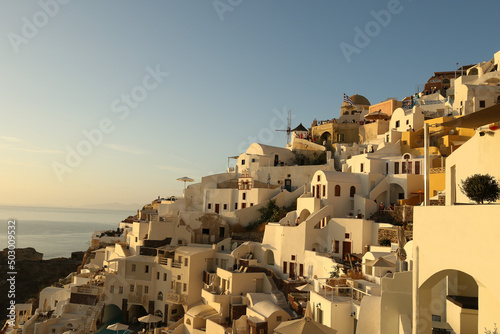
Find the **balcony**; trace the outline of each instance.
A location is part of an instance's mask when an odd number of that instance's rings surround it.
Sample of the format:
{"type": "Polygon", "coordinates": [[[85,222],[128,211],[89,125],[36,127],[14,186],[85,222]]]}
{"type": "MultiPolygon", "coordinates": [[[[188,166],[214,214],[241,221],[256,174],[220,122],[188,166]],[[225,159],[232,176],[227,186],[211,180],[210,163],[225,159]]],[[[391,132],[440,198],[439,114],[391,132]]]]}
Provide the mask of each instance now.
{"type": "Polygon", "coordinates": [[[144,295],[140,295],[135,293],[130,293],[128,296],[128,301],[129,303],[138,304],[144,305],[148,303],[148,297],[144,295]]]}
{"type": "Polygon", "coordinates": [[[172,292],[165,294],[165,300],[168,301],[176,303],[186,303],[187,299],[187,296],[183,294],[171,293],[172,292]]]}
{"type": "Polygon", "coordinates": [[[171,266],[172,268],[176,268],[180,269],[182,266],[182,262],[178,262],[173,261],[171,262],[171,266]]]}

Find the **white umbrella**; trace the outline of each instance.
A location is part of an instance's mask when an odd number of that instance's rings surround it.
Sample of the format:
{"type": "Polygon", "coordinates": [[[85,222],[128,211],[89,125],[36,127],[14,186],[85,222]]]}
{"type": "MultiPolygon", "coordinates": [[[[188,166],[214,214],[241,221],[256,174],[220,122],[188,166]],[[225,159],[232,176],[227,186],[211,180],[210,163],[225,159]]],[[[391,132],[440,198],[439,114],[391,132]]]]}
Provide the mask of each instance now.
{"type": "Polygon", "coordinates": [[[185,176],[185,177],[178,178],[177,180],[184,182],[184,190],[186,187],[186,182],[194,182],[194,179],[190,178],[185,176]]]}
{"type": "Polygon", "coordinates": [[[300,286],[296,287],[297,290],[305,292],[312,291],[314,290],[314,288],[311,284],[307,283],[307,284],[300,286]]]}
{"type": "Polygon", "coordinates": [[[402,271],[402,262],[406,261],[407,256],[406,252],[404,248],[404,247],[406,243],[406,239],[403,226],[399,226],[398,229],[398,248],[396,252],[396,257],[400,264],[400,271],[402,271]]]}
{"type": "Polygon", "coordinates": [[[159,317],[151,314],[149,314],[147,315],[142,317],[138,319],[140,322],[149,323],[154,323],[158,322],[162,320],[163,319],[159,317]]]}
{"type": "Polygon", "coordinates": [[[149,314],[147,315],[142,317],[137,320],[144,323],[148,323],[148,331],[149,329],[149,324],[152,323],[156,323],[162,320],[163,319],[157,316],[151,315],[153,314],[149,314]]]}
{"type": "Polygon", "coordinates": [[[119,330],[123,330],[128,329],[129,326],[125,324],[119,323],[114,323],[116,324],[109,325],[107,328],[107,329],[112,330],[116,330],[117,334],[119,330]]]}

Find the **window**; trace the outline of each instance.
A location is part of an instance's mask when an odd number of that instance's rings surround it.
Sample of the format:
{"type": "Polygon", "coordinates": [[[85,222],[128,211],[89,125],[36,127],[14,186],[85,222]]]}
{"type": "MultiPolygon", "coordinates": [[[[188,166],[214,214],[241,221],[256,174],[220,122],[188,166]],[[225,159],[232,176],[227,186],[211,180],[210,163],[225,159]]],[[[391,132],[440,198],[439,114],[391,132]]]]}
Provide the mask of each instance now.
{"type": "Polygon", "coordinates": [[[144,286],[144,294],[148,294],[149,291],[149,287],[148,286],[144,286]]]}
{"type": "Polygon", "coordinates": [[[235,210],[239,209],[238,208],[238,204],[236,201],[235,206],[235,210]]]}
{"type": "Polygon", "coordinates": [[[389,172],[389,163],[386,163],[385,166],[385,174],[387,175],[389,172]]]}
{"type": "Polygon", "coordinates": [[[187,284],[185,283],[183,283],[183,292],[186,292],[187,290],[187,284]]]}
{"type": "Polygon", "coordinates": [[[209,235],[210,233],[210,229],[206,228],[203,228],[202,230],[202,234],[205,235],[209,235]]]}
{"type": "Polygon", "coordinates": [[[184,266],[188,266],[188,258],[185,258],[184,261],[184,266]]]}
{"type": "Polygon", "coordinates": [[[212,204],[210,203],[208,203],[207,207],[209,211],[212,207],[212,204]]]}
{"type": "Polygon", "coordinates": [[[119,294],[123,294],[123,286],[119,286],[119,294]]]}
{"type": "Polygon", "coordinates": [[[420,174],[420,161],[415,161],[415,174],[420,174]]]}
{"type": "Polygon", "coordinates": [[[326,195],[326,187],[327,186],[323,185],[323,197],[327,196],[326,195]]]}
{"type": "Polygon", "coordinates": [[[479,107],[481,108],[485,108],[485,101],[484,100],[480,100],[479,103],[479,107]]]}
{"type": "Polygon", "coordinates": [[[395,162],[394,165],[394,174],[399,174],[399,162],[395,162]]]}
{"type": "Polygon", "coordinates": [[[333,252],[335,253],[339,253],[339,240],[334,240],[334,248],[333,252]]]}
{"type": "Polygon", "coordinates": [[[159,280],[160,276],[160,272],[157,272],[156,279],[159,280]]]}
{"type": "Polygon", "coordinates": [[[257,160],[253,158],[254,159],[251,159],[252,164],[253,163],[257,160]]]}
{"type": "Polygon", "coordinates": [[[157,300],[162,301],[163,299],[163,293],[160,291],[159,293],[158,291],[157,300]]]}
{"type": "Polygon", "coordinates": [[[398,121],[400,120],[396,121],[395,125],[397,129],[398,128],[400,127],[400,121],[398,121]]]}
{"type": "Polygon", "coordinates": [[[407,172],[406,166],[406,162],[402,162],[402,169],[401,173],[404,174],[407,172]]]}
{"type": "Polygon", "coordinates": [[[351,198],[354,197],[355,193],[356,193],[356,189],[355,186],[351,186],[350,189],[350,196],[351,198]]]}
{"type": "Polygon", "coordinates": [[[291,260],[294,261],[296,260],[296,256],[295,255],[291,255],[291,260]]]}
{"type": "Polygon", "coordinates": [[[250,203],[250,206],[253,206],[254,204],[255,203],[250,203]]]}
{"type": "Polygon", "coordinates": [[[163,276],[163,281],[166,281],[167,279],[167,273],[164,273],[163,276]]]}
{"type": "Polygon", "coordinates": [[[362,162],[360,165],[360,172],[364,172],[364,165],[362,162]]]}
{"type": "Polygon", "coordinates": [[[131,267],[131,271],[134,272],[136,271],[136,264],[132,264],[131,267]]]}
{"type": "Polygon", "coordinates": [[[149,265],[145,265],[145,273],[148,273],[149,271],[149,265]]]}
{"type": "Polygon", "coordinates": [[[410,124],[409,123],[409,120],[406,120],[406,125],[410,124]]]}
{"type": "Polygon", "coordinates": [[[315,197],[315,187],[313,184],[312,189],[312,196],[315,197]]]}
{"type": "Polygon", "coordinates": [[[350,233],[345,233],[345,239],[350,239],[350,233]]]}
{"type": "Polygon", "coordinates": [[[223,209],[226,210],[227,210],[227,204],[223,204],[223,209]]]}
{"type": "Polygon", "coordinates": [[[110,293],[114,293],[114,287],[115,289],[114,285],[111,285],[110,288],[110,293]]]}
{"type": "Polygon", "coordinates": [[[130,286],[130,292],[134,292],[135,288],[135,287],[132,283],[130,286]]]}
{"type": "Polygon", "coordinates": [[[279,322],[283,321],[282,320],[282,316],[277,316],[276,320],[279,322]]]}
{"type": "Polygon", "coordinates": [[[242,193],[242,200],[246,200],[246,193],[242,193]]]}
{"type": "Polygon", "coordinates": [[[335,196],[339,197],[341,194],[341,189],[340,185],[336,185],[335,188],[335,196]]]}
{"type": "Polygon", "coordinates": [[[241,161],[241,165],[245,165],[245,159],[242,159],[241,161]]]}
{"type": "Polygon", "coordinates": [[[283,263],[283,274],[286,274],[287,272],[287,263],[285,260],[283,263]]]}
{"type": "Polygon", "coordinates": [[[320,182],[320,175],[317,175],[317,181],[320,182]]]}
{"type": "Polygon", "coordinates": [[[181,275],[177,275],[177,280],[181,280],[181,275]]]}

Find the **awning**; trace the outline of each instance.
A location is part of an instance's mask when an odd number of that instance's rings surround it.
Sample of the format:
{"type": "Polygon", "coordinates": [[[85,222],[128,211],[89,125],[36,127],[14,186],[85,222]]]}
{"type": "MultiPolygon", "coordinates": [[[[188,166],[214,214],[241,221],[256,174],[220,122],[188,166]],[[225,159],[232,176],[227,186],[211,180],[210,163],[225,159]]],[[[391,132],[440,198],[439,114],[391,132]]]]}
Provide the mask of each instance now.
{"type": "Polygon", "coordinates": [[[468,115],[462,116],[446,122],[440,124],[445,127],[458,127],[475,129],[481,126],[489,124],[495,122],[500,121],[500,104],[496,104],[496,105],[486,108],[468,115]]]}

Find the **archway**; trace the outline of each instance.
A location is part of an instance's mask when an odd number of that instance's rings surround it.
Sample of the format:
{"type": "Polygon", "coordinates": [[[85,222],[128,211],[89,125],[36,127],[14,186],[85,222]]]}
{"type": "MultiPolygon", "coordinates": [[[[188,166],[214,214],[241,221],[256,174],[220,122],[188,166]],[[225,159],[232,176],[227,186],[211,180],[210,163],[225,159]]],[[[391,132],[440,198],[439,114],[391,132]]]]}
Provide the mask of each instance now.
{"type": "Polygon", "coordinates": [[[310,211],[306,209],[303,209],[300,214],[298,218],[297,224],[299,224],[305,221],[310,214],[310,211]]]}
{"type": "Polygon", "coordinates": [[[402,186],[396,183],[391,183],[390,186],[390,199],[389,197],[390,204],[396,204],[398,200],[401,200],[406,198],[405,193],[405,191],[402,186]]]}
{"type": "Polygon", "coordinates": [[[326,144],[330,144],[332,139],[332,134],[330,132],[326,131],[321,134],[320,139],[318,144],[323,145],[323,142],[326,141],[326,144]]]}
{"type": "Polygon", "coordinates": [[[275,263],[274,259],[274,255],[273,251],[268,249],[268,250],[265,251],[264,256],[265,260],[267,265],[274,265],[275,263]]]}
{"type": "Polygon", "coordinates": [[[430,334],[440,328],[447,328],[451,327],[455,333],[478,333],[478,317],[479,313],[478,306],[479,305],[478,282],[471,276],[463,271],[448,269],[436,273],[427,279],[418,289],[418,333],[430,334]]]}

